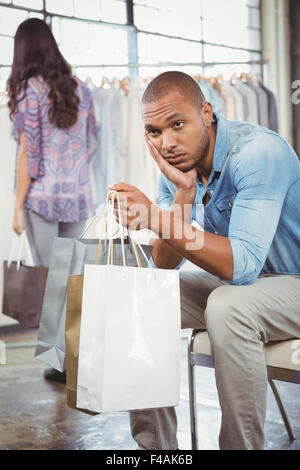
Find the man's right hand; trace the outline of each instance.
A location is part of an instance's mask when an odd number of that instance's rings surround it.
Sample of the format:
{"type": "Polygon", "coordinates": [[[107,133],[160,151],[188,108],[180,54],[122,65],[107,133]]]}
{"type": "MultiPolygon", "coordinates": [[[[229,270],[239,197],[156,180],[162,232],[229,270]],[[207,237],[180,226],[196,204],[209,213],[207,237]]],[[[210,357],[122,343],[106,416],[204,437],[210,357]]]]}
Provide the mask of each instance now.
{"type": "MultiPolygon", "coordinates": [[[[164,176],[176,186],[176,193],[170,209],[175,215],[175,217],[184,221],[190,223],[192,207],[195,199],[196,191],[197,172],[195,168],[186,172],[180,170],[168,162],[150,140],[146,132],[145,133],[145,139],[151,155],[159,167],[164,176]]],[[[165,269],[174,269],[182,261],[183,257],[179,252],[172,247],[168,245],[166,241],[162,239],[158,239],[153,242],[152,258],[157,267],[165,269]]]]}
{"type": "Polygon", "coordinates": [[[180,170],[168,162],[159,151],[153,144],[145,131],[145,140],[150,151],[151,155],[158,165],[161,171],[167,179],[173,183],[176,187],[178,192],[190,193],[192,201],[193,204],[196,190],[197,172],[195,168],[194,168],[186,172],[180,170]]]}

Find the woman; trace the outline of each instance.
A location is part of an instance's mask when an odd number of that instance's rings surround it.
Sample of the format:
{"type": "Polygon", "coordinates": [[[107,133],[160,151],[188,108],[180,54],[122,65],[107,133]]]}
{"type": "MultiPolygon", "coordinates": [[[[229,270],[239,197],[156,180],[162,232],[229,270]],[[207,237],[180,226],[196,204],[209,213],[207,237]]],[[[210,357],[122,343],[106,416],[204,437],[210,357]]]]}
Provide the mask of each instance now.
{"type": "Polygon", "coordinates": [[[48,266],[54,237],[78,237],[83,230],[86,219],[94,215],[94,211],[88,166],[96,149],[96,129],[92,97],[88,88],[78,79],[72,75],[71,68],[61,54],[53,35],[46,23],[38,18],[25,20],[18,28],[14,40],[14,54],[12,71],[7,83],[9,98],[8,104],[13,122],[13,135],[17,141],[16,189],[13,229],[19,235],[26,229],[35,264],[48,266]]]}

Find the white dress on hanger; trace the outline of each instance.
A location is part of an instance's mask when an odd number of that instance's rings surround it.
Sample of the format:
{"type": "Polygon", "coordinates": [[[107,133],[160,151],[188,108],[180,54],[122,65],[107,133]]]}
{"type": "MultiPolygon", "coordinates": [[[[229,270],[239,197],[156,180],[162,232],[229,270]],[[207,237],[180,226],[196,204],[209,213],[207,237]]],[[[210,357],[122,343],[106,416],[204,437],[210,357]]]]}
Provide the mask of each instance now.
{"type": "Polygon", "coordinates": [[[142,89],[138,81],[131,83],[128,96],[128,150],[127,161],[126,182],[135,186],[147,195],[152,202],[157,202],[158,196],[158,182],[159,170],[150,153],[144,139],[144,125],[141,114],[141,105],[142,89]]]}

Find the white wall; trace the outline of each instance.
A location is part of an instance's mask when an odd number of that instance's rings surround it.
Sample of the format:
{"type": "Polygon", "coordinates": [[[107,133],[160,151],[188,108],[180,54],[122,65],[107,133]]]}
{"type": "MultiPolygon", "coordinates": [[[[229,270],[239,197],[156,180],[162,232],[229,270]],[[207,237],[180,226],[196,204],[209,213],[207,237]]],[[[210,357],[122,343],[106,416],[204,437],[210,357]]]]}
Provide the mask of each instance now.
{"type": "Polygon", "coordinates": [[[15,321],[2,314],[3,273],[3,260],[7,259],[9,252],[13,235],[12,228],[14,201],[13,187],[14,183],[14,174],[16,147],[16,143],[10,134],[11,132],[11,122],[8,116],[8,110],[5,106],[0,106],[0,299],[1,303],[0,308],[0,326],[15,323],[15,321]]]}
{"type": "Polygon", "coordinates": [[[279,127],[279,132],[292,146],[292,107],[290,49],[289,7],[289,2],[286,0],[261,0],[262,16],[262,37],[263,59],[268,62],[264,69],[266,78],[266,84],[273,92],[277,99],[279,127]]]}

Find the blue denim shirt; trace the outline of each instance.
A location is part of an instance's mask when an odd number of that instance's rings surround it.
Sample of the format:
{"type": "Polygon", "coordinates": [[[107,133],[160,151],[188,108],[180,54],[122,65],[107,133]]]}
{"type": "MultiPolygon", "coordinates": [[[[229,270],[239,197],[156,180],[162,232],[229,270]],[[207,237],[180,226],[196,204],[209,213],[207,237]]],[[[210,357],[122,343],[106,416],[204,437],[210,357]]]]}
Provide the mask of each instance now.
{"type": "MultiPolygon", "coordinates": [[[[230,238],[233,256],[233,279],[231,284],[238,285],[251,284],[259,275],[267,273],[278,274],[300,274],[300,164],[296,154],[283,138],[268,129],[245,122],[229,121],[217,114],[217,133],[213,161],[213,168],[206,186],[197,180],[196,195],[191,218],[200,221],[203,198],[208,189],[211,198],[204,211],[204,231],[230,238]]],[[[169,208],[173,201],[176,191],[176,186],[161,174],[159,181],[159,203],[162,208],[169,208]]]]}

